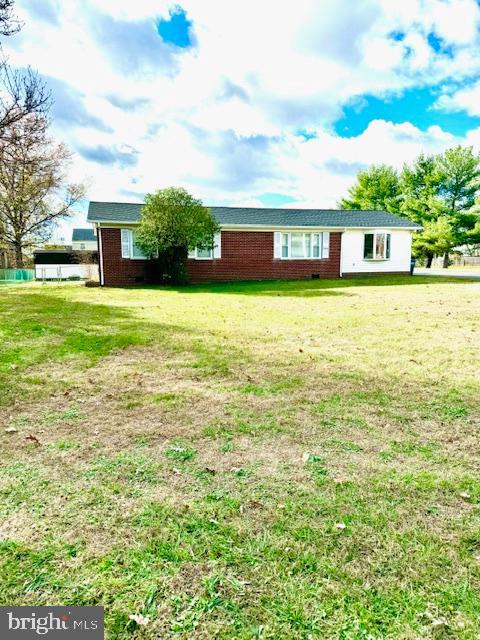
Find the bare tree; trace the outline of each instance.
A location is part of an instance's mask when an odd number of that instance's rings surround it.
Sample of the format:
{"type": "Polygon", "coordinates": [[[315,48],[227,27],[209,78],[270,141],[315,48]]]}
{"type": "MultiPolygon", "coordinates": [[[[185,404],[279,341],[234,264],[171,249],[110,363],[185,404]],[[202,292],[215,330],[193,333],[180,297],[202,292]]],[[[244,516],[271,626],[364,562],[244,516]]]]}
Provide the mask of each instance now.
{"type": "Polygon", "coordinates": [[[4,139],[8,128],[29,114],[34,113],[46,115],[51,103],[51,95],[44,82],[37,73],[31,69],[23,70],[11,69],[7,61],[3,58],[0,62],[0,139],[4,139]]]}
{"type": "Polygon", "coordinates": [[[22,28],[22,24],[15,15],[13,8],[15,0],[0,0],[0,35],[6,36],[10,36],[18,32],[22,28]]]}
{"type": "MultiPolygon", "coordinates": [[[[4,137],[6,129],[30,113],[47,113],[51,103],[51,96],[44,82],[36,72],[29,68],[25,70],[12,69],[0,46],[0,138],[4,137]]],[[[20,30],[23,25],[14,13],[14,0],[0,0],[0,36],[12,36],[20,30]]]]}
{"type": "Polygon", "coordinates": [[[56,221],[69,215],[73,206],[84,196],[84,186],[79,184],[68,184],[67,175],[71,157],[70,151],[62,144],[56,144],[48,135],[48,122],[42,115],[30,114],[9,126],[0,142],[0,231],[3,241],[14,249],[17,268],[22,268],[24,251],[29,248],[50,238],[55,227],[56,221]]]}

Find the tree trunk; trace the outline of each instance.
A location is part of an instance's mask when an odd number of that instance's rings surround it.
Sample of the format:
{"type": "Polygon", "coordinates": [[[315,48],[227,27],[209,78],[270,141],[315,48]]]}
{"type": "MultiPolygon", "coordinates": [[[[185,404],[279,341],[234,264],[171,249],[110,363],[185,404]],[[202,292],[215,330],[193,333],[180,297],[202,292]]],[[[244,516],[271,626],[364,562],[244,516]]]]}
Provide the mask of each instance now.
{"type": "Polygon", "coordinates": [[[445,252],[443,259],[443,268],[448,268],[450,263],[449,256],[449,251],[445,252]]]}
{"type": "Polygon", "coordinates": [[[433,258],[434,257],[432,253],[428,253],[430,254],[427,254],[426,268],[431,268],[432,264],[433,258]]]}
{"type": "Polygon", "coordinates": [[[15,258],[16,268],[19,269],[23,269],[23,258],[22,247],[21,243],[16,243],[15,246],[15,258]]]}

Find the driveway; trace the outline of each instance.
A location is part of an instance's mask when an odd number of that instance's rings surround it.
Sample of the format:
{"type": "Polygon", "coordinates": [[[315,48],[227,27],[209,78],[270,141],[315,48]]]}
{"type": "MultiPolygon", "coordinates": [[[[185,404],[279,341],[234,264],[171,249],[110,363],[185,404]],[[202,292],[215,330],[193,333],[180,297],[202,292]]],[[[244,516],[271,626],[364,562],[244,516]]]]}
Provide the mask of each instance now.
{"type": "Polygon", "coordinates": [[[428,269],[420,267],[414,269],[414,275],[423,276],[440,276],[451,277],[480,279],[480,270],[470,270],[436,269],[428,269]]]}

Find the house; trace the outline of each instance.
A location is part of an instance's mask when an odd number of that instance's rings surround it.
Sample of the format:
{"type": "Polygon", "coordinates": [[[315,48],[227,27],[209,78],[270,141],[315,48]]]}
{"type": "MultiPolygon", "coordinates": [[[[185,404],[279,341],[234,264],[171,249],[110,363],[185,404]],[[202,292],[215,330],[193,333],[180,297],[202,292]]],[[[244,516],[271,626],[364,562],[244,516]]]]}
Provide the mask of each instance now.
{"type": "MultiPolygon", "coordinates": [[[[410,268],[412,234],[421,227],[408,220],[383,211],[349,211],[341,210],[210,207],[222,231],[216,235],[213,250],[194,250],[189,254],[187,268],[188,276],[192,282],[274,279],[331,278],[364,274],[409,274],[410,268]]],[[[147,260],[134,240],[140,218],[142,204],[102,202],[90,202],[87,220],[93,224],[98,242],[101,285],[119,286],[145,282],[147,260]]]]}
{"type": "Polygon", "coordinates": [[[92,228],[74,228],[72,234],[72,249],[75,251],[97,251],[97,239],[92,228]]]}

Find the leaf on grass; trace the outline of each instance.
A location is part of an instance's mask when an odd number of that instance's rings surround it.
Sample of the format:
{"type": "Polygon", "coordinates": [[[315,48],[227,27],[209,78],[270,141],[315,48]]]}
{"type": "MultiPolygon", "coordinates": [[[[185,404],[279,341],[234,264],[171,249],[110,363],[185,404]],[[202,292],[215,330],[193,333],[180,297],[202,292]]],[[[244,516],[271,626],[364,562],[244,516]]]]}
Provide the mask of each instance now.
{"type": "Polygon", "coordinates": [[[441,616],[436,616],[431,613],[427,611],[424,615],[430,622],[431,626],[435,628],[439,628],[449,626],[447,619],[441,616]]]}
{"type": "Polygon", "coordinates": [[[134,621],[137,625],[141,626],[145,626],[149,624],[150,620],[148,617],[144,616],[141,614],[130,614],[129,617],[130,620],[134,621]]]}

